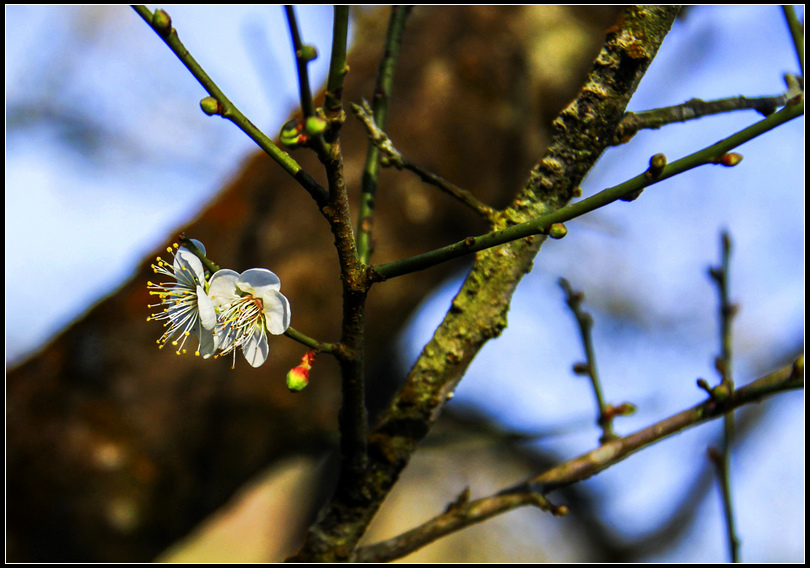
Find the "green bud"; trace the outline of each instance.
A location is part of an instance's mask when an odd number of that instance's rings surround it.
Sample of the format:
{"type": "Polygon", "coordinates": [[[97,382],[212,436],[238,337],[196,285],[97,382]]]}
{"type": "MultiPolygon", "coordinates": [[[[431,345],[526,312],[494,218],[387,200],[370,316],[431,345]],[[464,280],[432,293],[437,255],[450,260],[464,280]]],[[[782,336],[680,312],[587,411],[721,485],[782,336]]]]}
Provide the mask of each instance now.
{"type": "Polygon", "coordinates": [[[300,366],[294,368],[289,371],[286,378],[286,382],[288,389],[292,392],[299,392],[307,386],[309,381],[309,372],[300,366]]]}
{"type": "Polygon", "coordinates": [[[563,223],[554,223],[549,227],[548,232],[549,236],[554,239],[562,239],[567,235],[568,231],[563,223]]]}
{"type": "Polygon", "coordinates": [[[160,34],[164,36],[168,35],[171,31],[171,18],[167,12],[161,9],[157,9],[153,14],[152,19],[152,24],[155,30],[160,34]]]}
{"type": "Polygon", "coordinates": [[[299,119],[292,119],[284,124],[281,129],[279,135],[279,139],[283,145],[290,149],[295,149],[302,146],[308,139],[306,135],[302,132],[303,126],[303,122],[299,119]]]}
{"type": "Polygon", "coordinates": [[[667,164],[667,160],[665,154],[660,153],[653,155],[650,159],[650,164],[647,173],[650,177],[656,178],[660,176],[667,164]]]}
{"type": "Polygon", "coordinates": [[[217,114],[221,115],[223,111],[222,107],[216,98],[210,96],[203,98],[200,102],[200,106],[203,112],[209,116],[217,114]]]}
{"type": "Polygon", "coordinates": [[[298,56],[307,63],[317,58],[318,55],[315,47],[311,45],[303,45],[299,51],[298,56]]]}
{"type": "Polygon", "coordinates": [[[305,132],[310,136],[316,136],[324,133],[328,127],[327,121],[322,118],[314,116],[309,116],[306,120],[304,127],[305,132]]]}
{"type": "Polygon", "coordinates": [[[731,390],[726,382],[721,382],[720,384],[713,388],[711,392],[712,398],[715,402],[720,403],[725,402],[729,398],[731,394],[731,390]]]}

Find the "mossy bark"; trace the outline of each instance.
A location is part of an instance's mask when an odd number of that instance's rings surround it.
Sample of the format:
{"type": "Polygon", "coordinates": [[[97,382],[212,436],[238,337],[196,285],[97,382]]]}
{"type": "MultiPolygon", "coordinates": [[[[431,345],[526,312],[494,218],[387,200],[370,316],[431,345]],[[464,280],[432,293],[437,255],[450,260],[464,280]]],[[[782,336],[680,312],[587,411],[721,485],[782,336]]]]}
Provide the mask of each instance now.
{"type": "MultiPolygon", "coordinates": [[[[370,435],[368,468],[362,482],[362,498],[345,499],[338,494],[308,535],[303,547],[293,561],[334,561],[351,560],[358,541],[420,441],[427,433],[474,358],[488,340],[498,336],[507,324],[507,314],[512,295],[523,276],[529,272],[545,237],[535,236],[479,252],[471,270],[445,317],[410,372],[405,383],[370,435]]],[[[637,7],[628,8],[616,26],[608,30],[606,41],[583,88],[575,100],[554,121],[554,137],[544,156],[533,168],[525,185],[509,207],[499,214],[492,228],[503,228],[555,210],[567,204],[584,177],[610,142],[629,101],[677,15],[679,7],[637,7]]]]}

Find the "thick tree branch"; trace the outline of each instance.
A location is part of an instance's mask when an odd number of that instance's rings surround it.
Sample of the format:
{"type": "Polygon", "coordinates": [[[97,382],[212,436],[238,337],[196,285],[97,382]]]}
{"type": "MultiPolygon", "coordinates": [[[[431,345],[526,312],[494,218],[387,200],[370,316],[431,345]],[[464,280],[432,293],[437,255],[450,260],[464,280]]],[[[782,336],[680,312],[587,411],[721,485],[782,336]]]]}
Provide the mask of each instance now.
{"type": "MultiPolygon", "coordinates": [[[[544,239],[532,237],[479,253],[473,268],[447,315],[410,373],[405,384],[369,438],[369,465],[363,480],[362,499],[347,499],[336,496],[309,532],[301,550],[291,561],[339,561],[352,559],[358,542],[421,439],[425,436],[476,354],[488,340],[498,335],[506,325],[506,314],[512,294],[521,279],[529,270],[544,239]]],[[[588,80],[577,98],[554,122],[555,135],[546,155],[533,169],[526,185],[512,206],[499,215],[495,224],[501,227],[522,222],[562,207],[573,195],[576,188],[610,141],[630,99],[678,13],[678,7],[634,7],[626,11],[617,26],[611,29],[588,80]]]]}

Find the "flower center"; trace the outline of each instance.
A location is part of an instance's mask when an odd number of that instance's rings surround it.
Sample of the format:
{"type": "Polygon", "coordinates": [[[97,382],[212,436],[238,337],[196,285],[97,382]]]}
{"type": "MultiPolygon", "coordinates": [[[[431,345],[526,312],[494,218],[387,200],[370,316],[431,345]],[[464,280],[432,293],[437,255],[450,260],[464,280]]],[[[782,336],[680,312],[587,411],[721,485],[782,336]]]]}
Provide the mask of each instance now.
{"type": "Polygon", "coordinates": [[[222,338],[220,342],[222,350],[220,354],[224,355],[243,346],[256,336],[263,333],[266,326],[262,300],[250,294],[246,294],[227,305],[220,315],[219,332],[222,338]]]}

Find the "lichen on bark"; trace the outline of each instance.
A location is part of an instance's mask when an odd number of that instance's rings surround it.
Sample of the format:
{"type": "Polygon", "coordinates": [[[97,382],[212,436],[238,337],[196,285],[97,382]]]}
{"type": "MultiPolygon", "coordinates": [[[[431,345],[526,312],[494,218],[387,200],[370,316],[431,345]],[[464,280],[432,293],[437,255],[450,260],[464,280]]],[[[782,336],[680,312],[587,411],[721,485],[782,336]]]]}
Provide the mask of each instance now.
{"type": "MultiPolygon", "coordinates": [[[[529,270],[546,237],[536,236],[478,252],[472,268],[446,315],[411,370],[404,384],[369,436],[369,464],[365,478],[367,502],[350,504],[333,501],[310,532],[302,550],[293,560],[306,561],[338,561],[352,559],[346,529],[357,542],[421,440],[427,433],[474,358],[487,341],[498,336],[505,327],[511,297],[522,278],[529,270]]],[[[680,8],[671,6],[629,7],[616,26],[608,30],[606,41],[582,90],[554,121],[554,136],[545,154],[532,169],[527,181],[510,206],[495,218],[492,229],[498,229],[551,212],[567,204],[584,177],[608,145],[631,97],[671,26],[680,8]]]]}

